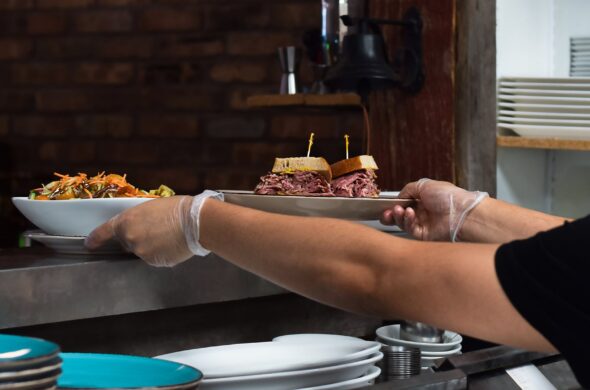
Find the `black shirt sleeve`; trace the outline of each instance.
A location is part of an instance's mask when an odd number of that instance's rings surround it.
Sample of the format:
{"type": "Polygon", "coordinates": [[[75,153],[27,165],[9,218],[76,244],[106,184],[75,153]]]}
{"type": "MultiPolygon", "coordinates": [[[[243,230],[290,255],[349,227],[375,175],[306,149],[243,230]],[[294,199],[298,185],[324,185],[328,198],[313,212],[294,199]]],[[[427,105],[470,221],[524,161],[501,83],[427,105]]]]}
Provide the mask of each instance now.
{"type": "Polygon", "coordinates": [[[581,385],[590,388],[590,371],[586,366],[590,349],[590,215],[549,231],[540,233],[528,239],[515,241],[500,246],[495,255],[496,272],[502,287],[511,302],[521,315],[562,353],[570,365],[581,385]]]}

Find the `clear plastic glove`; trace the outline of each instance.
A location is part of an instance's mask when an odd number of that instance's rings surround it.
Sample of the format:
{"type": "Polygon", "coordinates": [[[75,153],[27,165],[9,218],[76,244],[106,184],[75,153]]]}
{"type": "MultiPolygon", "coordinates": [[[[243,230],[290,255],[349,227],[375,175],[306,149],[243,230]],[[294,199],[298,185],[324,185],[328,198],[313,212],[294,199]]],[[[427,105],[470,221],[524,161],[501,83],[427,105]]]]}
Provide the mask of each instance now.
{"type": "Polygon", "coordinates": [[[178,196],[156,199],[124,211],[96,229],[87,237],[85,244],[90,250],[98,248],[110,240],[118,240],[124,248],[134,253],[152,266],[165,266],[170,267],[186,260],[194,255],[203,256],[211,253],[199,244],[199,217],[201,208],[207,198],[211,197],[223,201],[223,194],[212,191],[206,191],[194,197],[186,196],[178,196]]]}
{"type": "Polygon", "coordinates": [[[461,229],[469,213],[489,195],[487,193],[478,191],[472,192],[462,189],[448,182],[436,181],[429,179],[423,179],[407,184],[400,193],[400,198],[410,198],[418,200],[415,208],[409,207],[405,208],[398,206],[384,212],[381,218],[381,223],[390,225],[395,224],[418,239],[432,241],[450,241],[454,242],[459,240],[461,229]]]}

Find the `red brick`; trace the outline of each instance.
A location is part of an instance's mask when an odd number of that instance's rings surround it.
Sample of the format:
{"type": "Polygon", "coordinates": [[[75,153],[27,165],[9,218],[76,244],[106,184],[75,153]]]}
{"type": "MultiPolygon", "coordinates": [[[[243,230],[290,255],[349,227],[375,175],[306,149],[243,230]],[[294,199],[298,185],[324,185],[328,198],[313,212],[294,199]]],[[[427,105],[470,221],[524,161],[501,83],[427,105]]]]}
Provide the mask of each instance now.
{"type": "Polygon", "coordinates": [[[304,3],[292,3],[268,4],[267,7],[269,7],[271,11],[272,26],[284,29],[303,29],[320,28],[321,24],[321,2],[316,2],[311,5],[308,1],[304,3]]]}
{"type": "Polygon", "coordinates": [[[132,82],[134,78],[134,68],[133,64],[127,63],[82,63],[84,64],[79,64],[74,67],[72,78],[74,82],[82,84],[124,84],[132,82]]]}
{"type": "Polygon", "coordinates": [[[76,141],[78,142],[73,142],[68,145],[68,161],[72,163],[91,162],[96,159],[97,151],[97,146],[95,142],[83,141],[76,141]]]}
{"type": "Polygon", "coordinates": [[[34,4],[34,0],[3,0],[1,1],[0,2],[0,9],[3,10],[12,10],[29,9],[33,8],[34,4]]]}
{"type": "Polygon", "coordinates": [[[37,7],[42,9],[51,8],[85,8],[90,6],[94,4],[94,0],[37,0],[37,7]]]}
{"type": "Polygon", "coordinates": [[[63,33],[67,27],[67,20],[64,14],[35,13],[27,15],[27,32],[30,34],[54,34],[63,33]]]}
{"type": "Polygon", "coordinates": [[[266,79],[268,72],[268,65],[263,62],[231,62],[227,62],[219,63],[213,66],[210,72],[210,76],[214,81],[225,82],[233,82],[237,81],[246,82],[260,82],[266,79]]]}
{"type": "Polygon", "coordinates": [[[62,63],[23,63],[21,64],[14,64],[11,68],[11,79],[13,83],[22,84],[62,84],[67,82],[69,78],[69,65],[62,63]]]}
{"type": "Polygon", "coordinates": [[[142,185],[144,185],[146,190],[158,188],[161,184],[165,184],[174,190],[179,195],[194,195],[198,193],[202,190],[201,186],[202,186],[199,174],[190,168],[184,167],[176,167],[174,168],[159,168],[151,169],[145,180],[142,180],[142,185]]]}
{"type": "Polygon", "coordinates": [[[200,29],[206,20],[198,8],[178,9],[160,7],[162,8],[157,8],[147,9],[141,13],[138,24],[142,30],[151,31],[172,31],[195,30],[200,29]]]}
{"type": "Polygon", "coordinates": [[[82,59],[86,60],[95,56],[97,50],[96,46],[98,42],[94,39],[87,37],[82,37],[78,36],[72,37],[66,37],[60,36],[58,37],[45,37],[37,39],[36,44],[36,58],[41,59],[47,59],[51,60],[56,59],[82,59]]]}
{"type": "Polygon", "coordinates": [[[15,135],[30,137],[36,137],[40,136],[47,137],[63,137],[75,130],[75,123],[72,117],[39,116],[15,116],[13,120],[13,127],[15,135]]]}
{"type": "Polygon", "coordinates": [[[123,138],[127,138],[131,136],[133,129],[133,121],[132,117],[123,115],[89,115],[87,116],[80,116],[76,118],[77,134],[81,136],[102,137],[123,138]]]}
{"type": "Polygon", "coordinates": [[[4,136],[8,135],[9,129],[9,118],[6,116],[1,116],[0,119],[0,136],[4,136]]]}
{"type": "Polygon", "coordinates": [[[300,40],[294,37],[293,34],[288,33],[252,32],[238,32],[228,34],[227,41],[227,53],[234,55],[258,55],[275,54],[278,46],[298,45],[300,40]]]}
{"type": "Polygon", "coordinates": [[[218,38],[208,37],[164,37],[156,44],[158,48],[154,51],[157,56],[168,57],[202,57],[218,55],[223,53],[225,48],[224,42],[218,38]]]}
{"type": "MultiPolygon", "coordinates": [[[[235,110],[245,110],[249,109],[247,104],[247,100],[249,96],[272,93],[277,91],[271,90],[269,88],[259,87],[240,87],[230,90],[228,97],[228,103],[229,107],[235,110]]],[[[278,91],[278,85],[276,89],[278,91]]]]}
{"type": "Polygon", "coordinates": [[[102,39],[97,43],[97,47],[95,52],[98,57],[105,58],[125,59],[130,58],[148,58],[152,56],[154,38],[147,36],[141,37],[119,37],[106,39],[102,39]]]}
{"type": "Polygon", "coordinates": [[[210,110],[217,109],[221,106],[222,100],[221,95],[209,90],[198,90],[193,87],[189,88],[173,88],[160,90],[156,89],[151,89],[147,91],[143,98],[143,107],[150,108],[157,107],[160,109],[185,110],[210,110]]]}
{"type": "Polygon", "coordinates": [[[137,108],[140,102],[137,92],[132,90],[114,89],[93,89],[89,90],[65,89],[57,90],[45,90],[36,92],[36,104],[39,111],[49,112],[104,111],[111,111],[132,110],[137,108]]]}
{"type": "Polygon", "coordinates": [[[214,171],[207,171],[204,182],[205,188],[215,190],[224,189],[247,190],[253,190],[258,182],[260,174],[245,172],[242,170],[234,171],[221,170],[217,169],[214,171]]]}
{"type": "Polygon", "coordinates": [[[57,111],[79,111],[91,109],[92,105],[88,98],[88,94],[84,91],[70,90],[50,90],[46,91],[40,91],[36,93],[36,105],[38,110],[50,112],[57,111]]]}
{"type": "Polygon", "coordinates": [[[150,0],[97,0],[97,5],[99,6],[110,7],[122,7],[137,6],[146,5],[150,3],[150,0]]]}
{"type": "Polygon", "coordinates": [[[156,163],[158,162],[159,154],[159,145],[154,143],[148,143],[133,141],[117,142],[111,142],[107,143],[101,142],[97,158],[101,161],[108,163],[143,164],[156,163]]]}
{"type": "Polygon", "coordinates": [[[281,115],[273,118],[271,124],[271,133],[272,137],[287,138],[307,139],[310,133],[314,131],[316,138],[334,138],[339,137],[341,130],[338,121],[338,116],[334,115],[328,115],[324,116],[316,115],[281,115]]]}
{"type": "Polygon", "coordinates": [[[26,29],[26,19],[24,15],[13,12],[7,12],[3,13],[0,13],[0,36],[5,36],[18,34],[22,34],[26,29]]]}
{"type": "Polygon", "coordinates": [[[197,115],[163,115],[153,115],[141,117],[139,121],[139,135],[151,137],[192,138],[199,136],[199,129],[197,115]]]}
{"type": "Polygon", "coordinates": [[[293,157],[305,155],[307,147],[305,142],[297,143],[291,143],[251,142],[241,142],[234,145],[232,161],[236,164],[246,166],[261,167],[260,176],[271,170],[275,157],[293,157]]]}
{"type": "Polygon", "coordinates": [[[248,118],[240,117],[218,117],[209,121],[207,125],[207,136],[214,138],[227,138],[231,139],[250,138],[259,138],[263,136],[265,131],[266,125],[265,121],[259,117],[252,117],[248,118]]]}
{"type": "Polygon", "coordinates": [[[76,31],[85,32],[119,32],[131,30],[133,21],[131,14],[127,11],[111,10],[102,10],[98,11],[86,11],[75,15],[74,24],[76,31]]]}
{"type": "Polygon", "coordinates": [[[208,30],[216,30],[227,31],[228,25],[233,30],[256,29],[266,29],[271,23],[271,14],[268,2],[235,2],[220,2],[208,6],[205,10],[207,14],[206,23],[204,27],[208,30]]]}
{"type": "Polygon", "coordinates": [[[0,112],[14,112],[28,110],[33,109],[35,101],[35,97],[33,93],[25,91],[19,90],[4,90],[0,89],[0,112]]]}
{"type": "Polygon", "coordinates": [[[65,147],[62,143],[51,141],[45,142],[41,144],[38,150],[38,156],[41,161],[56,161],[61,158],[63,159],[65,147]]]}
{"type": "Polygon", "coordinates": [[[21,59],[28,57],[32,51],[32,44],[29,40],[15,39],[11,39],[8,38],[4,39],[0,39],[0,60],[21,59]]]}
{"type": "Polygon", "coordinates": [[[232,145],[227,142],[209,142],[206,144],[202,145],[200,152],[198,155],[200,159],[203,164],[212,165],[218,165],[227,164],[231,160],[232,150],[232,145]]]}

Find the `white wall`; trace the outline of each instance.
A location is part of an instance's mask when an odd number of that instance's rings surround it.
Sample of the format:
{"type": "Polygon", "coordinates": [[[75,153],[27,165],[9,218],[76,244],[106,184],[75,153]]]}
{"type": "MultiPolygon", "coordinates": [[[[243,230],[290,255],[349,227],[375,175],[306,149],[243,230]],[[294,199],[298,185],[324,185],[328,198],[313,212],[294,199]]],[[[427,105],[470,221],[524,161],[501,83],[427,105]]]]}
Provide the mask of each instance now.
{"type": "MultiPolygon", "coordinates": [[[[497,77],[507,76],[552,77],[567,77],[569,73],[569,37],[574,36],[590,36],[590,0],[497,0],[497,77]]],[[[497,188],[498,198],[527,207],[564,216],[577,217],[590,214],[590,152],[553,151],[499,148],[497,162],[497,188]]]]}
{"type": "Polygon", "coordinates": [[[553,74],[553,55],[552,51],[553,39],[553,0],[497,0],[497,73],[499,77],[503,76],[524,75],[544,77],[553,74]]]}
{"type": "Polygon", "coordinates": [[[590,0],[554,0],[554,47],[553,52],[554,76],[559,77],[565,77],[569,76],[569,72],[570,60],[569,62],[570,37],[574,37],[585,36],[590,37],[590,0]]]}

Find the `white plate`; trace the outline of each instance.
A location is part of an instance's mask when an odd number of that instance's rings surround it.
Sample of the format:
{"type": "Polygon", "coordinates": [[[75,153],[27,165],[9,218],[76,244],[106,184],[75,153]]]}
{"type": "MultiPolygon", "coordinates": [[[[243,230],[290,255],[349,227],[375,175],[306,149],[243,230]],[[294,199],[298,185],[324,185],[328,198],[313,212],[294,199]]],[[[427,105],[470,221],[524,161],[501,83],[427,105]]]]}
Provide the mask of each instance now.
{"type": "Polygon", "coordinates": [[[211,380],[204,379],[200,388],[202,390],[279,390],[326,385],[358,378],[365,374],[369,369],[372,366],[383,358],[383,354],[379,352],[364,360],[339,365],[305,370],[281,372],[275,373],[225,378],[209,379],[211,380]]]}
{"type": "Polygon", "coordinates": [[[590,97],[590,85],[587,90],[579,91],[557,90],[530,89],[512,88],[500,87],[500,94],[513,95],[542,96],[545,97],[590,97]]]}
{"type": "Polygon", "coordinates": [[[461,344],[462,340],[462,336],[454,332],[446,330],[443,334],[443,343],[428,343],[408,341],[400,339],[400,324],[394,324],[392,325],[384,326],[377,329],[376,332],[378,340],[388,345],[398,345],[418,348],[427,351],[445,351],[457,348],[457,346],[461,344]]]}
{"type": "Polygon", "coordinates": [[[462,345],[460,343],[457,347],[449,350],[443,351],[437,351],[421,350],[421,356],[424,357],[445,357],[454,355],[460,353],[462,349],[462,345]]]}
{"type": "Polygon", "coordinates": [[[206,379],[223,378],[291,371],[330,366],[363,359],[370,355],[376,343],[371,342],[357,343],[342,343],[329,345],[306,342],[295,343],[285,342],[260,342],[217,346],[176,352],[156,357],[162,359],[172,361],[195,367],[201,371],[206,379]]]}
{"type": "Polygon", "coordinates": [[[325,197],[286,196],[264,195],[256,195],[251,191],[237,191],[223,190],[225,201],[235,204],[268,212],[299,216],[312,216],[327,217],[354,220],[378,220],[384,211],[396,205],[409,206],[415,202],[409,199],[400,199],[382,194],[379,198],[359,198],[325,197]]]}
{"type": "Polygon", "coordinates": [[[573,91],[590,91],[590,83],[557,83],[549,82],[543,83],[525,82],[505,81],[501,81],[499,85],[501,89],[502,88],[514,88],[542,90],[550,90],[573,91]]]}
{"type": "Polygon", "coordinates": [[[510,117],[519,117],[525,119],[541,119],[574,120],[586,120],[590,121],[590,113],[585,114],[581,113],[557,113],[535,112],[518,111],[508,110],[500,110],[499,115],[510,117]]]}
{"type": "Polygon", "coordinates": [[[348,390],[362,388],[374,384],[374,380],[380,375],[381,371],[380,367],[374,366],[370,366],[366,374],[358,378],[336,383],[325,385],[304,388],[296,389],[299,390],[348,390]]]}
{"type": "Polygon", "coordinates": [[[590,114],[590,106],[577,105],[563,105],[541,104],[515,103],[502,101],[498,103],[500,108],[511,109],[518,111],[536,112],[551,113],[577,113],[590,114]]]}
{"type": "Polygon", "coordinates": [[[72,255],[115,255],[128,254],[118,243],[112,242],[108,243],[102,247],[94,251],[89,251],[84,245],[85,237],[58,236],[48,235],[40,231],[28,231],[23,234],[23,236],[41,243],[58,253],[72,255]]]}
{"type": "Polygon", "coordinates": [[[307,344],[320,345],[326,348],[338,348],[344,346],[355,348],[359,351],[356,357],[364,357],[375,353],[379,351],[381,344],[373,341],[368,341],[355,337],[332,334],[315,334],[310,333],[306,334],[293,334],[280,336],[273,338],[273,342],[289,343],[294,344],[307,344]]]}
{"type": "Polygon", "coordinates": [[[517,118],[506,116],[499,116],[497,121],[508,123],[531,125],[558,126],[569,126],[586,127],[590,128],[590,120],[580,120],[558,119],[549,119],[527,118],[517,118]]]}
{"type": "Polygon", "coordinates": [[[498,123],[498,128],[509,129],[524,137],[547,138],[555,138],[575,140],[590,140],[590,128],[586,127],[572,127],[574,126],[566,127],[553,126],[531,125],[522,125],[514,124],[498,123]]]}
{"type": "Polygon", "coordinates": [[[86,236],[94,229],[122,211],[153,199],[154,198],[116,198],[94,199],[47,200],[30,200],[25,197],[12,197],[13,203],[27,219],[47,234],[58,236],[86,236]]]}
{"type": "Polygon", "coordinates": [[[530,77],[508,76],[500,78],[500,82],[517,82],[540,83],[549,83],[572,84],[590,84],[590,78],[582,77],[569,77],[565,78],[545,77],[530,77]]]}
{"type": "Polygon", "coordinates": [[[560,97],[545,97],[539,96],[517,95],[504,95],[500,94],[498,98],[501,100],[519,103],[544,104],[567,105],[578,105],[590,108],[590,98],[560,97]]]}

